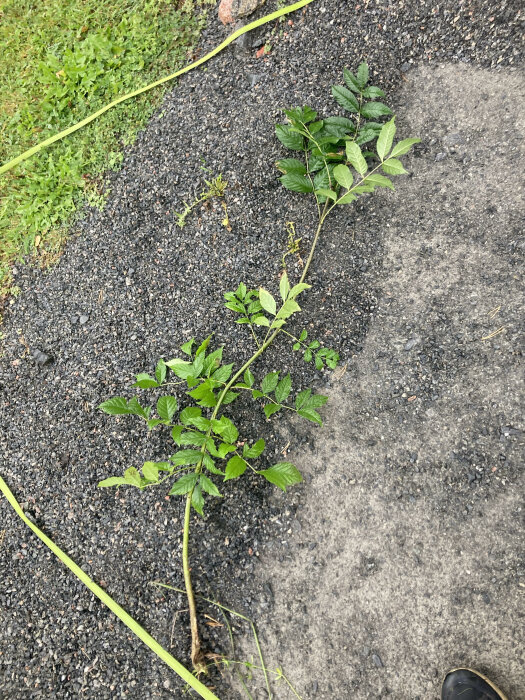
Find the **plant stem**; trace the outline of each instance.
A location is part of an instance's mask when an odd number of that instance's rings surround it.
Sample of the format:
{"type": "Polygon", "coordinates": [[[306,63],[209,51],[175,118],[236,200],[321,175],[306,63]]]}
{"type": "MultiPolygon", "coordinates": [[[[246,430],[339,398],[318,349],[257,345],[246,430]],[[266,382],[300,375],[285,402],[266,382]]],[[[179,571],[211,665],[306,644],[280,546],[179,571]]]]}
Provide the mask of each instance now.
{"type": "Polygon", "coordinates": [[[303,283],[314,255],[315,250],[321,230],[327,215],[329,213],[328,206],[328,198],[327,200],[322,213],[320,217],[318,226],[314,236],[309,255],[302,273],[299,283],[303,283]]]}
{"type": "Polygon", "coordinates": [[[203,653],[201,649],[201,643],[199,634],[195,600],[191,579],[189,563],[189,530],[191,510],[191,496],[186,501],[183,538],[183,568],[185,585],[189,608],[192,643],[191,648],[191,658],[194,669],[199,673],[207,673],[207,670],[203,653]]]}
{"type": "MultiPolygon", "coordinates": [[[[184,525],[182,558],[186,593],[188,599],[192,640],[191,653],[192,664],[197,672],[208,673],[201,647],[195,601],[191,578],[189,562],[189,538],[191,507],[193,492],[193,488],[187,495],[186,500],[184,525]]],[[[251,365],[273,342],[282,329],[277,328],[271,335],[230,379],[219,396],[211,416],[211,420],[215,419],[227,393],[235,383],[251,365]]],[[[330,211],[327,199],[323,210],[320,214],[319,221],[307,260],[299,282],[303,283],[313,258],[315,250],[325,219],[330,211]]],[[[195,472],[200,473],[203,464],[202,459],[196,466],[195,472]]],[[[202,447],[203,458],[206,451],[206,442],[202,447]]],[[[207,432],[207,438],[211,433],[211,425],[207,432]]]]}

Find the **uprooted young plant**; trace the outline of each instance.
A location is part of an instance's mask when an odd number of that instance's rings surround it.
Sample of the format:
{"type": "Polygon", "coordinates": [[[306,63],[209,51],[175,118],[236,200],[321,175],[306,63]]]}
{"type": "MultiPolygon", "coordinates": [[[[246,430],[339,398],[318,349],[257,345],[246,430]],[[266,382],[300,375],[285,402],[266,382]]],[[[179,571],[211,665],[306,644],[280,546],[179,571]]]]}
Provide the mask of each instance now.
{"type": "Polygon", "coordinates": [[[286,189],[313,195],[318,215],[317,227],[300,279],[292,285],[285,270],[280,277],[279,301],[266,289],[249,289],[242,281],[236,290],[225,294],[225,307],[237,314],[236,322],[247,326],[255,346],[252,356],[240,367],[223,363],[223,347],[208,352],[211,336],[195,347],[194,338],[180,347],[185,357],[159,361],[153,375],[138,373],[133,387],[140,389],[158,389],[175,386],[185,387],[183,403],[193,402],[178,413],[179,401],[175,395],[161,395],[156,402],[156,418],[151,406],[143,406],[137,398],[114,397],[100,405],[101,410],[111,415],[132,414],[144,420],[149,430],[168,427],[178,450],[164,461],[146,461],[140,469],[129,467],[122,476],[113,476],[99,483],[103,487],[129,485],[144,489],[170,481],[169,495],[183,495],[186,499],[183,540],[183,570],[190,615],[192,642],[192,663],[197,672],[205,670],[189,564],[189,534],[191,507],[203,515],[204,494],[221,497],[213,476],[225,482],[251,470],[283,490],[303,480],[298,469],[287,461],[260,468],[254,465],[265,449],[265,440],[243,435],[225,410],[243,392],[261,404],[267,419],[285,408],[316,424],[322,424],[318,410],[328,399],[308,389],[302,390],[291,400],[292,382],[289,374],[281,377],[279,372],[271,372],[258,381],[252,372],[252,366],[281,333],[291,338],[294,350],[302,350],[305,362],[314,360],[316,369],[335,368],[339,358],[336,352],[308,339],[306,329],[297,337],[286,328],[289,320],[301,310],[297,300],[310,288],[305,281],[325,220],[336,207],[349,204],[380,187],[394,189],[388,175],[398,175],[406,172],[398,157],[406,154],[419,139],[408,138],[392,146],[396,129],[393,117],[384,124],[373,120],[393,114],[386,105],[378,101],[384,94],[378,87],[368,86],[368,66],[363,62],[355,75],[344,69],[345,86],[332,87],[333,97],[352,117],[336,116],[320,119],[315,111],[308,107],[284,110],[289,123],[276,126],[276,135],[283,145],[303,157],[280,159],[276,165],[283,175],[279,178],[286,189]],[[375,151],[360,148],[375,141],[375,151]],[[171,382],[171,373],[178,379],[171,382]]]}

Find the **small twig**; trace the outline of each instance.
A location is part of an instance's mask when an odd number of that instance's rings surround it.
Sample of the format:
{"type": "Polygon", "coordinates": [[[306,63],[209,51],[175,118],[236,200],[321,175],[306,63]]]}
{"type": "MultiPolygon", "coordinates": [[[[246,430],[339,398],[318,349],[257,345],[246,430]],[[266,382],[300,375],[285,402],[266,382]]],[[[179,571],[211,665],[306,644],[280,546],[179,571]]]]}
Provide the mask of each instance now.
{"type": "Polygon", "coordinates": [[[481,338],[482,341],[484,341],[492,338],[498,335],[504,331],[506,327],[505,326],[501,326],[501,327],[494,331],[488,335],[481,338]]]}

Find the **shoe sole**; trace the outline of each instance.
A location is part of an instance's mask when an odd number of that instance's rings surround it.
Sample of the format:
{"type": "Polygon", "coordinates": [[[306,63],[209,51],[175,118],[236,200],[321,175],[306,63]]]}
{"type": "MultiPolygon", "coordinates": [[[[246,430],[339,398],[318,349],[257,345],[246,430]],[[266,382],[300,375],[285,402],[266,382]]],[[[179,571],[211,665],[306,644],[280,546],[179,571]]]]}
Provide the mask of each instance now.
{"type": "Polygon", "coordinates": [[[488,678],[484,674],[477,670],[473,669],[469,667],[459,667],[451,670],[446,673],[445,678],[451,673],[455,671],[464,670],[471,672],[477,675],[481,678],[500,696],[501,700],[509,700],[507,696],[488,678]]]}

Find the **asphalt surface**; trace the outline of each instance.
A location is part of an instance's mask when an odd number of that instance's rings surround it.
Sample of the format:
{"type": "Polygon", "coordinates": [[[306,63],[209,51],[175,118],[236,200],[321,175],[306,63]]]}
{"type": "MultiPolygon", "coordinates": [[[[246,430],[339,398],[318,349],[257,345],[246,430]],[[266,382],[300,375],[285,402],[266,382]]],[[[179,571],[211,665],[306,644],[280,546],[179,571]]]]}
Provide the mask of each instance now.
{"type": "MultiPolygon", "coordinates": [[[[319,0],[287,21],[264,28],[187,76],[166,98],[162,107],[127,154],[122,170],[107,184],[112,188],[105,211],[86,211],[58,265],[47,274],[19,265],[16,281],[23,291],[5,316],[4,353],[0,361],[0,472],[24,506],[24,511],[176,657],[188,662],[188,624],[183,597],[147,585],[156,579],[181,587],[182,502],[154,489],[148,492],[96,490],[97,481],[147,459],[163,459],[171,450],[165,435],[148,435],[128,417],[104,417],[95,406],[113,395],[134,395],[129,386],[135,372],[151,371],[160,356],[168,358],[191,336],[202,338],[214,331],[214,343],[226,343],[225,358],[239,363],[249,352],[248,336],[222,307],[222,293],[241,281],[277,290],[280,258],[286,248],[286,221],[293,221],[306,252],[314,226],[314,208],[300,195],[282,192],[273,163],[286,154],[273,134],[284,107],[308,103],[323,115],[338,109],[330,96],[330,85],[340,82],[342,68],[368,61],[374,80],[399,110],[399,137],[419,135],[424,141],[408,162],[413,177],[405,179],[409,237],[396,249],[388,225],[403,233],[403,182],[400,178],[396,193],[361,201],[352,211],[334,215],[308,278],[313,286],[304,305],[304,323],[341,352],[349,380],[361,361],[371,382],[378,372],[395,385],[378,398],[385,420],[396,420],[414,394],[427,412],[453,386],[488,380],[481,397],[464,403],[462,411],[475,423],[492,391],[502,399],[486,421],[487,433],[475,446],[455,447],[464,480],[459,487],[430,460],[415,465],[424,473],[430,511],[446,504],[466,520],[461,526],[467,535],[476,511],[461,497],[464,488],[478,488],[490,514],[504,495],[518,518],[517,484],[521,483],[516,449],[522,436],[516,414],[515,378],[520,357],[516,274],[520,263],[520,211],[514,176],[520,172],[517,121],[524,94],[517,92],[518,67],[522,64],[518,2],[407,2],[390,5],[319,0]],[[404,326],[389,329],[408,350],[394,350],[386,342],[377,370],[366,352],[381,336],[378,316],[388,329],[387,297],[402,293],[384,284],[395,279],[417,236],[425,238],[458,218],[447,219],[447,209],[472,201],[472,190],[480,190],[479,179],[469,187],[447,189],[447,178],[467,184],[470,171],[483,177],[491,173],[490,148],[497,148],[503,176],[490,179],[493,188],[470,213],[469,225],[457,227],[463,245],[450,269],[440,270],[440,281],[462,272],[471,241],[486,249],[486,258],[476,264],[476,290],[487,313],[502,304],[506,314],[499,349],[505,355],[492,375],[485,345],[469,344],[467,354],[458,337],[461,325],[445,303],[433,320],[437,332],[425,335],[403,308],[392,308],[404,326]],[[184,229],[178,229],[173,212],[202,188],[202,179],[220,172],[229,183],[226,199],[232,231],[223,226],[224,210],[217,202],[196,212],[184,229]],[[416,365],[398,363],[402,354],[417,353],[423,337],[429,380],[416,375],[416,365]],[[489,140],[478,146],[473,111],[478,107],[470,92],[477,89],[481,125],[493,125],[489,140]],[[477,479],[477,466],[490,471],[496,465],[502,478],[477,479]],[[468,121],[468,139],[458,150],[451,135],[463,132],[468,121]],[[255,58],[261,40],[273,44],[266,58],[255,58]],[[464,71],[484,69],[482,80],[464,71]],[[499,295],[483,294],[495,284],[499,295]]],[[[4,536],[0,548],[0,696],[9,698],[183,698],[177,678],[112,617],[21,523],[3,500],[0,506],[4,536]]],[[[344,658],[337,634],[334,649],[317,655],[335,669],[330,688],[318,667],[309,679],[291,649],[304,649],[300,630],[293,637],[267,626],[282,602],[271,561],[300,561],[292,543],[290,552],[269,554],[299,523],[313,531],[316,511],[306,504],[308,482],[287,500],[276,498],[274,488],[248,476],[225,489],[225,499],[210,504],[205,520],[194,520],[191,555],[196,589],[263,622],[262,639],[278,639],[304,697],[438,697],[438,681],[430,677],[423,691],[411,692],[405,667],[398,687],[393,656],[389,679],[372,683],[372,670],[385,669],[391,647],[351,640],[369,649],[370,666],[348,678],[334,660],[344,658]]],[[[246,437],[265,437],[270,460],[290,443],[287,456],[308,472],[307,454],[344,445],[320,443],[322,430],[266,421],[242,401],[234,409],[246,437]]],[[[282,340],[257,368],[290,370],[295,389],[313,384],[339,397],[340,386],[298,360],[282,340]]],[[[516,626],[498,644],[512,661],[507,688],[518,698],[524,694],[523,659],[514,663],[519,637],[516,626]]],[[[437,266],[430,250],[418,239],[414,271],[426,270],[421,294],[433,294],[432,276],[437,266]]],[[[225,628],[202,625],[206,645],[213,653],[229,648],[225,628]]],[[[347,552],[358,559],[356,573],[379,565],[382,551],[347,552]]],[[[202,39],[202,52],[216,45],[229,30],[211,22],[202,39]]],[[[517,563],[519,531],[510,533],[508,555],[516,586],[522,579],[517,563]]],[[[233,680],[211,675],[220,698],[238,698],[233,680]]],[[[411,432],[401,431],[396,440],[424,440],[428,425],[411,423],[411,432]]],[[[439,413],[441,426],[452,420],[456,429],[461,403],[449,414],[439,413]]],[[[396,480],[403,469],[396,452],[388,468],[396,480]]],[[[372,441],[363,412],[359,423],[364,439],[372,441]]],[[[314,597],[320,584],[312,569],[309,592],[314,597]]],[[[447,301],[463,299],[464,289],[457,285],[447,301]]],[[[514,592],[506,600],[517,626],[514,592]]],[[[201,613],[219,617],[216,609],[201,605],[201,613]]],[[[506,678],[500,663],[486,669],[506,678]]],[[[290,263],[290,274],[299,276],[298,260],[290,263]]]]}

